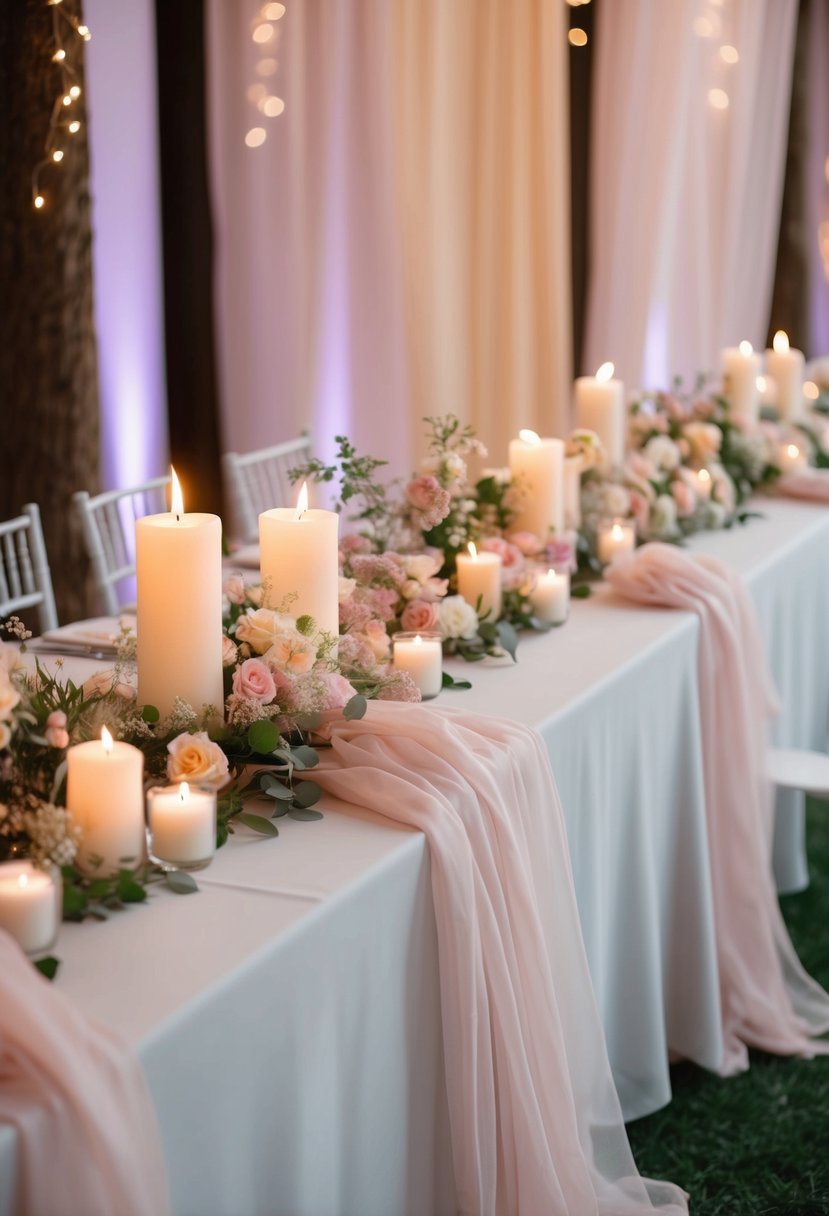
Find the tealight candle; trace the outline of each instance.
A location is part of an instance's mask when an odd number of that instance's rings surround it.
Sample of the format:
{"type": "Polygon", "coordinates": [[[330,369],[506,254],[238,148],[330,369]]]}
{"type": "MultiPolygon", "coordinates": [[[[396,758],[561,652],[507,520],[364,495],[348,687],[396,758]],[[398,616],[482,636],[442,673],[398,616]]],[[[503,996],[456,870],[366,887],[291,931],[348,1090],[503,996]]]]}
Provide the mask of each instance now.
{"type": "Polygon", "coordinates": [[[575,395],[577,427],[592,431],[598,436],[604,450],[606,467],[618,467],[623,465],[626,445],[626,416],[623,381],[613,378],[614,368],[612,361],[602,364],[595,376],[579,377],[575,382],[575,395]]]}
{"type": "Polygon", "coordinates": [[[756,427],[759,417],[759,396],[757,381],[760,368],[760,358],[754,351],[750,342],[742,341],[737,348],[725,348],[722,352],[723,389],[733,411],[744,419],[750,428],[756,427]]]}
{"type": "Polygon", "coordinates": [[[539,574],[531,591],[529,598],[534,614],[542,620],[555,625],[562,624],[567,620],[570,601],[570,571],[558,572],[552,568],[539,574]]]}
{"type": "Polygon", "coordinates": [[[424,700],[437,696],[442,686],[442,643],[440,633],[424,633],[398,632],[393,635],[392,642],[393,665],[396,669],[408,672],[419,689],[424,700]]]}
{"type": "Polygon", "coordinates": [[[584,462],[581,455],[566,457],[564,464],[564,510],[565,528],[569,531],[579,531],[581,524],[581,476],[584,462]]]}
{"type": "Polygon", "coordinates": [[[267,585],[269,606],[273,608],[283,608],[296,619],[304,615],[312,616],[318,629],[328,632],[336,639],[339,634],[338,567],[338,515],[332,511],[308,508],[307,486],[303,482],[296,508],[273,508],[259,515],[260,545],[260,565],[262,582],[267,585]]]}
{"type": "Polygon", "coordinates": [[[10,861],[0,865],[0,929],[9,933],[28,955],[37,955],[50,949],[57,936],[61,914],[61,901],[60,884],[56,883],[51,874],[37,869],[28,861],[10,861]]]}
{"type": "Polygon", "coordinates": [[[779,445],[778,452],[778,466],[783,474],[799,471],[808,465],[808,455],[799,445],[793,442],[784,442],[779,445]]]}
{"type": "Polygon", "coordinates": [[[201,869],[209,865],[216,848],[217,795],[215,790],[205,787],[191,786],[185,781],[177,785],[151,788],[147,794],[147,812],[151,858],[165,866],[188,870],[201,869]]]}
{"type": "Polygon", "coordinates": [[[501,585],[502,563],[500,555],[496,553],[485,551],[479,553],[474,543],[469,542],[469,554],[458,553],[456,560],[458,593],[482,615],[489,613],[489,619],[495,621],[500,616],[502,604],[502,589],[501,585]],[[479,598],[481,603],[478,609],[479,598]]]}
{"type": "Polygon", "coordinates": [[[801,351],[791,348],[787,334],[782,330],[776,332],[773,339],[773,348],[766,351],[766,366],[769,376],[773,378],[777,391],[777,406],[780,418],[785,421],[796,422],[803,412],[804,396],[804,356],[801,351]]]}
{"type": "Polygon", "coordinates": [[[558,535],[564,531],[564,442],[558,439],[540,437],[534,430],[521,430],[518,439],[511,440],[509,446],[509,463],[512,479],[517,482],[523,498],[512,518],[511,527],[513,531],[529,531],[545,543],[551,531],[558,535]]]}
{"type": "Polygon", "coordinates": [[[707,468],[703,467],[695,470],[693,469],[686,470],[686,474],[691,485],[698,499],[710,499],[712,491],[713,485],[711,474],[707,468]]]}
{"type": "Polygon", "coordinates": [[[75,745],[67,750],[67,807],[75,824],[81,828],[82,836],[75,864],[85,874],[108,875],[122,868],[134,869],[143,858],[145,845],[143,779],[143,754],[138,748],[121,741],[115,741],[104,726],[101,739],[75,745]]]}
{"type": "Polygon", "coordinates": [[[143,517],[136,521],[137,639],[138,704],[155,706],[163,717],[171,712],[178,697],[198,711],[207,704],[221,711],[224,704],[222,657],[222,585],[221,520],[217,515],[185,513],[180,487],[173,469],[173,491],[170,512],[143,517]]]}
{"type": "Polygon", "coordinates": [[[603,565],[608,565],[616,556],[634,551],[636,543],[635,525],[634,521],[622,518],[618,518],[600,522],[597,533],[597,554],[599,562],[603,565]]]}

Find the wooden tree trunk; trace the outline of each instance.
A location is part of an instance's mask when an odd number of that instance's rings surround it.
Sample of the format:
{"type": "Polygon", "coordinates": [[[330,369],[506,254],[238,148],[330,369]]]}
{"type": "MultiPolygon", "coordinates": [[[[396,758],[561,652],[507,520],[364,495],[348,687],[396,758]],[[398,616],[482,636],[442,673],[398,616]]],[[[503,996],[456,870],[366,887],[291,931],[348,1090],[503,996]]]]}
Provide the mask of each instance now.
{"type": "MultiPolygon", "coordinates": [[[[0,77],[4,84],[4,112],[0,130],[0,284],[2,291],[3,338],[0,353],[0,519],[14,516],[27,501],[39,501],[61,621],[86,615],[86,561],[71,505],[71,494],[82,487],[94,492],[99,488],[99,435],[96,343],[93,314],[92,251],[88,145],[84,94],[71,106],[71,116],[82,121],[81,131],[61,141],[66,153],[60,165],[45,167],[40,182],[46,205],[37,211],[32,204],[31,172],[43,154],[52,107],[61,90],[61,75],[53,61],[52,10],[45,0],[8,0],[0,6],[0,77]]],[[[81,0],[63,0],[66,10],[81,18],[81,0]]],[[[62,22],[64,41],[78,37],[62,22]]],[[[82,54],[73,50],[73,63],[82,64],[82,54]]]]}

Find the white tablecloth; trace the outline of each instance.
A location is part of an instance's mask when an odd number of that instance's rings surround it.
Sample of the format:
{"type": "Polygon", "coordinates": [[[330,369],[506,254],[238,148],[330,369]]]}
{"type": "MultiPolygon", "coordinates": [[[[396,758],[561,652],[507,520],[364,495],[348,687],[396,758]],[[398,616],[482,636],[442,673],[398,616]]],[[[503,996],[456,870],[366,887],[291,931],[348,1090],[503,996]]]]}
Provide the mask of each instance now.
{"type": "MultiPolygon", "coordinates": [[[[142,1056],[161,1121],[177,1212],[188,1216],[438,1214],[454,1210],[443,1080],[436,953],[426,850],[421,836],[376,818],[330,811],[320,824],[281,823],[279,841],[235,838],[200,879],[203,890],[190,898],[157,891],[147,905],[114,917],[105,925],[64,926],[58,946],[63,965],[58,981],[90,1013],[120,1028],[142,1056]]],[[[696,620],[686,615],[621,605],[606,589],[575,608],[567,628],[522,640],[517,668],[463,667],[475,684],[472,693],[443,694],[471,708],[536,724],[547,742],[563,799],[585,940],[617,1082],[628,1118],[656,1108],[670,1098],[667,1058],[670,1049],[713,1067],[719,1056],[717,986],[696,709],[696,620]]],[[[768,503],[763,521],[695,542],[745,573],[756,599],[785,707],[777,730],[781,743],[824,745],[829,731],[829,512],[807,505],[768,503]]],[[[779,857],[791,868],[799,853],[790,815],[779,835],[779,857]]],[[[0,1128],[0,1180],[11,1175],[12,1141],[0,1128]]],[[[10,1209],[0,1181],[0,1213],[10,1209]]]]}

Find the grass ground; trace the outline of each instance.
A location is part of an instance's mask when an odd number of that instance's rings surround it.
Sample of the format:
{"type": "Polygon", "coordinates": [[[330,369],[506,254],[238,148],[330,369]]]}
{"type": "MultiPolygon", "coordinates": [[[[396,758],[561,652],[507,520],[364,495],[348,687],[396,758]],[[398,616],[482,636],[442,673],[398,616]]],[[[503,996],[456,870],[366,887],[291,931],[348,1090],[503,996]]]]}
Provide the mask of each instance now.
{"type": "MultiPolygon", "coordinates": [[[[791,1060],[752,1052],[750,1071],[725,1081],[686,1063],[672,1069],[673,1100],[667,1108],[627,1126],[639,1171],[649,1177],[668,1178],[690,1191],[692,1216],[829,1216],[829,1057],[812,1060],[791,1060]]],[[[810,804],[807,825],[811,885],[803,894],[785,897],[781,902],[792,939],[807,970],[829,989],[829,802],[810,804]]]]}

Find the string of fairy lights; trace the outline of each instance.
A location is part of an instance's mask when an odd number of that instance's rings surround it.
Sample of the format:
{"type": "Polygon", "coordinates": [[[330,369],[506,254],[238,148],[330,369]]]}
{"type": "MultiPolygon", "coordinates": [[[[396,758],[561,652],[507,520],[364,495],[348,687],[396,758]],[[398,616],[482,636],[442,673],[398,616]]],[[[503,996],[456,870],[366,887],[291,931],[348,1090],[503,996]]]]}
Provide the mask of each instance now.
{"type": "MultiPolygon", "coordinates": [[[[285,15],[286,6],[278,0],[270,0],[261,4],[251,23],[251,36],[256,52],[255,72],[258,79],[247,88],[247,98],[253,108],[264,118],[273,119],[282,114],[285,108],[285,101],[273,92],[273,79],[277,74],[279,66],[276,56],[281,33],[276,23],[285,15]]],[[[245,145],[250,148],[262,147],[268,136],[267,126],[261,125],[261,119],[249,128],[245,136],[245,145]]]]}
{"type": "Polygon", "coordinates": [[[52,40],[51,61],[59,72],[60,90],[53,104],[44,146],[44,156],[35,166],[32,173],[32,203],[35,210],[40,211],[46,206],[47,196],[41,189],[41,179],[44,169],[62,164],[66,151],[66,136],[75,136],[81,129],[81,122],[72,108],[81,95],[80,73],[75,67],[82,44],[91,40],[90,28],[64,7],[64,0],[45,0],[52,11],[52,40]]]}

